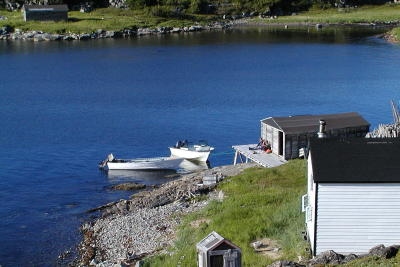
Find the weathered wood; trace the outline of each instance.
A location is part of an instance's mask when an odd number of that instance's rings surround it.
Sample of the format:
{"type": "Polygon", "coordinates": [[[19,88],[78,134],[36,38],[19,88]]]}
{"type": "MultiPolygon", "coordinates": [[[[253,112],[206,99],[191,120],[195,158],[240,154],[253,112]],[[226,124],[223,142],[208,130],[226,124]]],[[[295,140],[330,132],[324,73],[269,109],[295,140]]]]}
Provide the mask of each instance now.
{"type": "Polygon", "coordinates": [[[371,138],[395,138],[400,136],[400,112],[398,107],[396,103],[392,100],[391,103],[392,112],[394,121],[393,124],[379,124],[378,127],[371,132],[367,133],[366,137],[371,138]]]}
{"type": "Polygon", "coordinates": [[[392,100],[391,103],[392,111],[394,119],[394,124],[400,124],[400,114],[399,109],[396,103],[392,100]]]}
{"type": "Polygon", "coordinates": [[[367,133],[366,137],[369,138],[392,138],[399,137],[400,135],[400,124],[380,124],[378,127],[371,132],[367,133]]]}
{"type": "Polygon", "coordinates": [[[242,156],[246,157],[246,161],[247,163],[249,159],[250,160],[264,167],[274,167],[279,166],[287,162],[285,160],[277,155],[272,153],[266,153],[263,151],[259,149],[253,150],[249,148],[253,148],[257,146],[256,144],[250,144],[246,145],[236,145],[232,147],[235,151],[235,154],[234,165],[236,165],[238,156],[242,156]]]}

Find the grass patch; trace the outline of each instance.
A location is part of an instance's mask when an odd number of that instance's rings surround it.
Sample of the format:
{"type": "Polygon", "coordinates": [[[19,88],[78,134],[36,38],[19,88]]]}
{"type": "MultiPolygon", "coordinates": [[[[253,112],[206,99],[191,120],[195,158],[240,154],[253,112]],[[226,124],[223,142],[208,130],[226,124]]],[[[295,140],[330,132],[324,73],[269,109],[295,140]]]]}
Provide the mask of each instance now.
{"type": "Polygon", "coordinates": [[[391,34],[397,42],[400,42],[400,28],[398,27],[399,28],[394,28],[391,32],[391,34]]]}
{"type": "Polygon", "coordinates": [[[322,10],[323,9],[313,9],[306,12],[302,12],[292,16],[283,16],[273,20],[265,19],[261,19],[264,21],[283,23],[298,23],[302,22],[311,23],[330,23],[334,24],[357,23],[385,23],[398,22],[400,19],[399,15],[400,9],[400,5],[396,4],[386,4],[388,5],[372,6],[364,6],[356,8],[340,9],[334,8],[322,10]]]}
{"type": "Polygon", "coordinates": [[[11,12],[0,9],[0,15],[8,18],[0,21],[0,27],[8,25],[15,29],[20,29],[23,31],[33,30],[51,33],[91,33],[100,29],[114,31],[139,27],[147,27],[151,28],[165,26],[178,27],[191,26],[195,21],[204,24],[209,22],[214,18],[211,16],[199,15],[187,17],[181,18],[165,18],[152,15],[150,10],[146,9],[140,10],[133,10],[113,8],[105,8],[101,9],[97,9],[89,13],[82,13],[78,11],[71,11],[67,13],[69,18],[67,22],[40,22],[36,21],[24,22],[21,12],[11,12]]]}
{"type": "Polygon", "coordinates": [[[196,244],[213,230],[217,232],[237,245],[242,249],[242,260],[243,266],[265,266],[270,264],[273,260],[265,256],[255,253],[250,244],[258,238],[270,238],[279,242],[285,259],[297,260],[300,255],[305,257],[307,244],[302,238],[301,233],[304,229],[304,216],[301,212],[300,205],[300,198],[306,188],[306,177],[305,173],[306,165],[304,160],[294,160],[280,167],[271,169],[259,168],[248,169],[240,175],[228,179],[219,185],[218,189],[224,192],[225,198],[223,202],[215,201],[211,202],[203,211],[187,216],[178,233],[178,238],[175,246],[169,255],[156,256],[146,261],[145,266],[196,266],[196,244]]]}
{"type": "Polygon", "coordinates": [[[390,259],[386,259],[372,256],[353,261],[349,263],[343,265],[343,267],[379,267],[377,266],[384,267],[396,267],[400,265],[400,253],[398,253],[395,258],[390,259]]]}
{"type": "MultiPolygon", "coordinates": [[[[157,12],[157,7],[151,7],[140,10],[109,8],[97,9],[89,13],[82,13],[78,11],[69,11],[69,20],[66,22],[24,22],[21,12],[11,12],[0,9],[0,16],[6,16],[7,20],[0,20],[0,28],[6,25],[26,31],[31,30],[42,31],[52,33],[89,33],[97,31],[98,29],[109,30],[121,30],[126,28],[147,27],[152,28],[165,26],[176,27],[192,26],[194,23],[207,24],[220,18],[210,15],[185,14],[181,16],[176,16],[168,17],[156,16],[161,12],[157,12]]],[[[336,23],[340,24],[345,23],[382,23],[399,21],[400,5],[391,4],[376,6],[365,6],[357,8],[340,9],[312,9],[309,11],[299,13],[293,16],[282,16],[272,20],[256,18],[252,21],[267,23],[336,23]]],[[[394,33],[398,34],[398,30],[394,33]]]]}

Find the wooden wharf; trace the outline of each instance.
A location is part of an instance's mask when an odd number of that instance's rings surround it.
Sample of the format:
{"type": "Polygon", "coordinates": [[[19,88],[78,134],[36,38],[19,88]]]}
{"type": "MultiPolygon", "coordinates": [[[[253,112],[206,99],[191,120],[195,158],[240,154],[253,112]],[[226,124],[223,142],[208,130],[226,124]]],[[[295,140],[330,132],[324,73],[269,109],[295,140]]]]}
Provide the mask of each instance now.
{"type": "Polygon", "coordinates": [[[269,154],[264,151],[260,149],[249,149],[256,147],[256,144],[249,144],[247,145],[235,145],[231,147],[235,150],[234,165],[238,164],[238,158],[240,161],[240,163],[246,163],[250,160],[264,167],[276,167],[288,162],[281,157],[273,153],[269,153],[269,154]],[[245,159],[242,159],[244,155],[245,159]]]}

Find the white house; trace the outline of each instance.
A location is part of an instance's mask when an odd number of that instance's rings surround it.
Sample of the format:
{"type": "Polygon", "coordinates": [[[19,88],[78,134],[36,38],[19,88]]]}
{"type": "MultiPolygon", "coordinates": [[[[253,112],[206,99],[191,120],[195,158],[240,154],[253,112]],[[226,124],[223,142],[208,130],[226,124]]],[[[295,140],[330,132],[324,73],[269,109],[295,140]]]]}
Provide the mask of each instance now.
{"type": "Polygon", "coordinates": [[[366,253],[373,247],[380,244],[387,246],[400,243],[400,139],[374,139],[356,138],[351,140],[325,139],[314,139],[310,141],[310,147],[308,157],[308,186],[307,195],[303,196],[303,211],[305,211],[307,234],[310,243],[313,256],[328,250],[333,250],[338,253],[345,254],[353,253],[358,254],[366,253]]]}

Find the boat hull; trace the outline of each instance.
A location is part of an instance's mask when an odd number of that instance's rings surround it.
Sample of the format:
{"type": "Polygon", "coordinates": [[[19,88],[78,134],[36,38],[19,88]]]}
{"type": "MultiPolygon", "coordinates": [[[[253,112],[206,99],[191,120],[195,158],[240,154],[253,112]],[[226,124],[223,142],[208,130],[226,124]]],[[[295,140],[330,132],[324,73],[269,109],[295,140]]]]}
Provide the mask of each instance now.
{"type": "Polygon", "coordinates": [[[211,152],[211,150],[205,151],[200,151],[182,148],[180,148],[170,147],[171,156],[176,157],[182,158],[193,161],[206,162],[211,152]]]}
{"type": "Polygon", "coordinates": [[[140,159],[124,160],[120,160],[110,161],[106,163],[106,168],[109,170],[175,170],[179,169],[181,164],[183,160],[182,158],[168,157],[162,157],[158,158],[140,159]]]}

